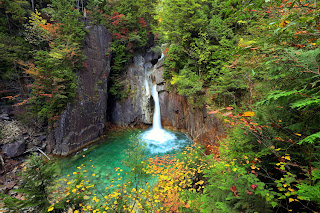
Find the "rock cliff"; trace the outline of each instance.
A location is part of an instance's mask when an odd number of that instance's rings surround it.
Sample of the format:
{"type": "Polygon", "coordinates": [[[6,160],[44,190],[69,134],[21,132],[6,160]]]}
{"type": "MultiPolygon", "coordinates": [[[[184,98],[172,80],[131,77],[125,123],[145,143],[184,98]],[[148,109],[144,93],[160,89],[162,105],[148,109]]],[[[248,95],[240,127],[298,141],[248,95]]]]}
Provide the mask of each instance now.
{"type": "Polygon", "coordinates": [[[130,127],[137,126],[144,124],[151,125],[152,123],[153,107],[154,103],[150,91],[148,81],[150,80],[148,76],[155,66],[153,65],[157,62],[161,55],[152,52],[148,52],[143,56],[137,53],[134,58],[134,62],[127,70],[123,77],[123,82],[130,91],[127,99],[120,101],[115,102],[111,107],[111,122],[120,126],[125,127],[132,126],[130,127]]]}
{"type": "Polygon", "coordinates": [[[108,96],[107,91],[107,83],[110,70],[110,61],[109,57],[106,57],[106,52],[110,49],[112,38],[104,26],[87,26],[86,29],[89,33],[86,35],[84,49],[84,53],[86,57],[85,64],[87,70],[77,71],[78,88],[76,100],[72,103],[68,104],[66,109],[61,115],[59,119],[55,124],[56,127],[51,131],[47,141],[47,152],[51,152],[58,155],[67,155],[86,145],[103,134],[106,121],[107,101],[108,96]]]}
{"type": "Polygon", "coordinates": [[[123,81],[128,83],[131,89],[131,93],[128,99],[115,103],[111,110],[112,117],[111,122],[120,126],[126,127],[129,126],[138,126],[141,124],[151,124],[154,104],[148,87],[145,84],[145,79],[148,79],[157,85],[157,90],[159,93],[162,125],[169,128],[173,128],[178,130],[187,131],[194,140],[204,144],[213,143],[223,137],[224,133],[224,129],[222,123],[217,118],[212,115],[208,115],[205,106],[200,109],[193,109],[188,103],[186,98],[179,95],[176,92],[167,90],[166,83],[163,77],[163,58],[156,54],[148,53],[144,56],[136,55],[134,65],[130,66],[125,75],[123,81]]]}

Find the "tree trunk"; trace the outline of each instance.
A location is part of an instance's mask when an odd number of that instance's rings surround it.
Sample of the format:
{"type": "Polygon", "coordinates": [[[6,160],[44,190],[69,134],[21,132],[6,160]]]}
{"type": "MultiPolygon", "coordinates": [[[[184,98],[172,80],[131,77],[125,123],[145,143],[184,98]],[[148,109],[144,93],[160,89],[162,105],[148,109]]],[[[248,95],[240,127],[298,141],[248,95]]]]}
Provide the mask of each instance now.
{"type": "Polygon", "coordinates": [[[34,13],[35,9],[34,0],[31,0],[32,10],[34,13]]]}

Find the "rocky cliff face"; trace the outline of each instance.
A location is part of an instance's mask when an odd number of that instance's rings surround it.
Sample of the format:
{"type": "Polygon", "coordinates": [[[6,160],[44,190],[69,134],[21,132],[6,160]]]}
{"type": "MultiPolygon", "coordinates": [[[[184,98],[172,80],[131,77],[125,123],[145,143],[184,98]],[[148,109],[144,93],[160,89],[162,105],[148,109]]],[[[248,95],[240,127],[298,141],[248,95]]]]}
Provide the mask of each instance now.
{"type": "Polygon", "coordinates": [[[132,126],[130,127],[137,126],[143,124],[152,125],[153,106],[154,104],[149,87],[150,87],[149,82],[150,80],[148,76],[155,68],[154,63],[155,65],[161,55],[149,52],[143,56],[137,53],[134,58],[134,62],[127,70],[123,78],[123,82],[129,90],[129,97],[125,100],[116,102],[112,107],[111,112],[111,122],[120,126],[125,127],[132,126]]]}
{"type": "Polygon", "coordinates": [[[47,151],[59,155],[66,155],[86,145],[103,134],[106,121],[107,101],[107,82],[110,71],[110,59],[106,57],[106,53],[110,48],[112,38],[104,26],[89,26],[85,28],[90,32],[86,36],[85,40],[84,53],[86,57],[85,63],[86,65],[86,70],[77,72],[78,84],[77,98],[74,103],[69,103],[65,111],[64,111],[55,125],[56,126],[51,132],[47,141],[47,151]]]}
{"type": "Polygon", "coordinates": [[[135,126],[141,124],[151,124],[154,105],[150,92],[150,88],[145,86],[145,79],[148,79],[157,85],[157,91],[159,92],[162,126],[187,131],[192,138],[197,141],[204,144],[213,143],[223,137],[224,131],[222,123],[212,115],[208,115],[205,106],[200,109],[193,109],[188,103],[186,98],[179,95],[176,92],[168,91],[166,87],[166,83],[163,77],[163,59],[158,55],[149,53],[145,56],[137,55],[135,58],[135,63],[127,71],[123,82],[128,82],[131,88],[131,93],[129,98],[120,102],[117,102],[112,109],[112,122],[120,126],[135,126]]]}

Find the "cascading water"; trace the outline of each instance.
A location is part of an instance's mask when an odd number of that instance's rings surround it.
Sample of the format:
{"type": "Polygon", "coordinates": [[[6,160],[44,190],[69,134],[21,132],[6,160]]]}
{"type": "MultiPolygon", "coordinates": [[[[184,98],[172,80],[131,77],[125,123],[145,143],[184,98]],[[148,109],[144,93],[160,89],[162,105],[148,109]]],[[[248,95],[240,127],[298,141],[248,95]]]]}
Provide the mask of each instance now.
{"type": "Polygon", "coordinates": [[[164,129],[162,129],[161,122],[161,115],[159,99],[158,92],[156,88],[157,86],[156,84],[152,85],[152,89],[151,93],[154,101],[154,109],[153,122],[153,126],[151,130],[147,131],[142,134],[142,139],[149,142],[147,144],[150,150],[155,153],[159,153],[168,152],[170,149],[175,148],[176,144],[175,140],[176,136],[171,132],[164,129]]]}
{"type": "Polygon", "coordinates": [[[161,121],[160,106],[158,93],[156,89],[156,85],[155,83],[152,87],[152,94],[154,101],[155,106],[154,107],[153,124],[153,130],[158,131],[162,129],[161,125],[161,121]]]}

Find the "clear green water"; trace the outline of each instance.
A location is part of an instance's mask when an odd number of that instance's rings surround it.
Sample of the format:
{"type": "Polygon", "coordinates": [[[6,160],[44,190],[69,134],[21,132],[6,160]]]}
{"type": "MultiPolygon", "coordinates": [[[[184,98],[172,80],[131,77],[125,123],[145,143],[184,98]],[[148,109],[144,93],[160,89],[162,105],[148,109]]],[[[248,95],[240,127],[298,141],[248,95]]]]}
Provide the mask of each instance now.
{"type": "Polygon", "coordinates": [[[145,152],[149,158],[158,155],[174,154],[175,153],[180,152],[187,146],[192,144],[192,140],[185,133],[166,130],[161,129],[161,131],[153,131],[153,128],[148,130],[128,130],[116,131],[109,133],[106,139],[88,148],[86,148],[79,152],[65,158],[58,159],[58,162],[61,168],[62,177],[73,178],[75,172],[77,172],[86,170],[85,175],[85,179],[89,179],[91,183],[95,184],[95,188],[99,190],[111,185],[121,184],[128,169],[123,166],[121,162],[125,157],[125,150],[129,148],[129,137],[134,134],[140,135],[147,145],[145,152]],[[118,166],[124,171],[115,170],[118,166]]]}

